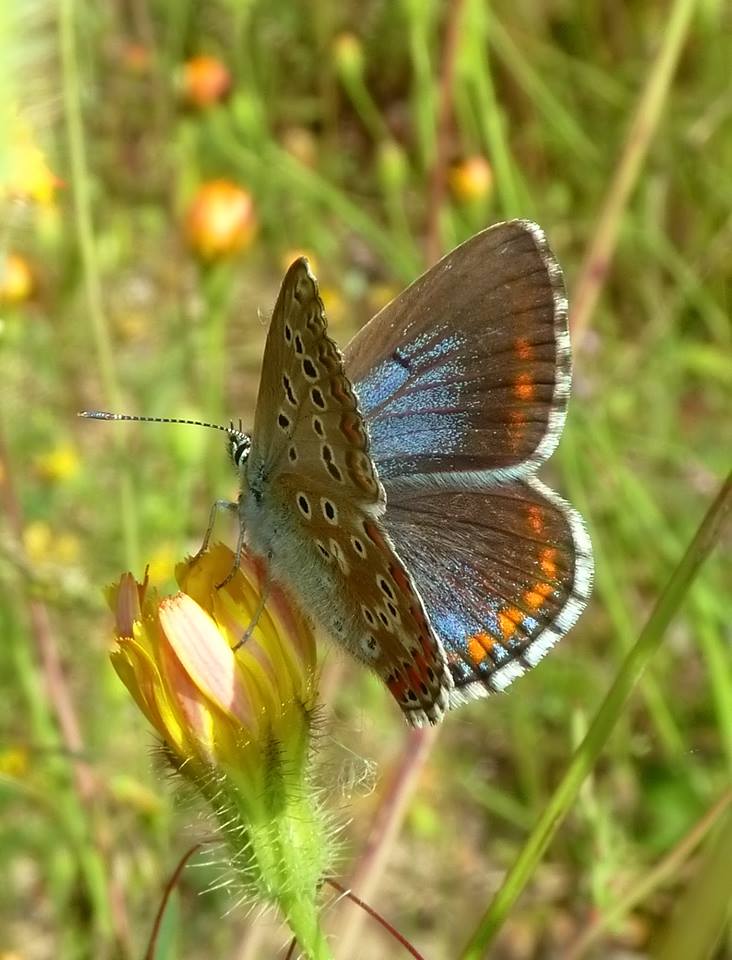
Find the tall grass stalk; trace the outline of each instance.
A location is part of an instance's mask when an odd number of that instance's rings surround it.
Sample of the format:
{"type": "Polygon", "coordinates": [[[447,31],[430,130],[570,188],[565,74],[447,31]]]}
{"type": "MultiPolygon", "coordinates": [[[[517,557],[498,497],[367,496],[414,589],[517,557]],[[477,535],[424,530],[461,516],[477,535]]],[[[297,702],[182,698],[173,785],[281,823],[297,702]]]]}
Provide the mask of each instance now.
{"type": "Polygon", "coordinates": [[[528,882],[556,833],[575,801],[581,786],[593,768],[623,712],[625,706],[648,664],[660,646],[666,629],[683,601],[702,565],[717,543],[732,504],[732,472],[724,483],[656,604],[644,628],[623,663],[584,739],[575,753],[565,774],[550,799],[501,886],[461,955],[461,960],[477,960],[494,941],[510,911],[528,882]]]}

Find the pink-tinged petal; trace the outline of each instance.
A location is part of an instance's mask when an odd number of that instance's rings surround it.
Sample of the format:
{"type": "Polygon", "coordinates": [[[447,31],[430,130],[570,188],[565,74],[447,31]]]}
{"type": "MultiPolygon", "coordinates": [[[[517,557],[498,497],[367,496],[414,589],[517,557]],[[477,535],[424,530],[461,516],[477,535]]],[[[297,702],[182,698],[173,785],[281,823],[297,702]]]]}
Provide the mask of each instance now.
{"type": "Polygon", "coordinates": [[[189,748],[202,755],[210,762],[214,757],[214,738],[210,705],[178,659],[176,655],[167,643],[163,642],[160,649],[161,666],[169,688],[169,698],[174,700],[180,728],[189,744],[189,748]]]}
{"type": "Polygon", "coordinates": [[[246,688],[239,674],[234,654],[212,619],[192,598],[182,592],[161,602],[159,613],[160,622],[171,648],[190,678],[200,691],[221,711],[234,717],[252,732],[258,730],[258,723],[246,688]]]}
{"type": "Polygon", "coordinates": [[[134,622],[141,620],[141,608],[139,586],[131,573],[125,573],[121,578],[119,584],[112,589],[110,598],[114,604],[115,622],[115,629],[118,637],[133,637],[134,622]]]}

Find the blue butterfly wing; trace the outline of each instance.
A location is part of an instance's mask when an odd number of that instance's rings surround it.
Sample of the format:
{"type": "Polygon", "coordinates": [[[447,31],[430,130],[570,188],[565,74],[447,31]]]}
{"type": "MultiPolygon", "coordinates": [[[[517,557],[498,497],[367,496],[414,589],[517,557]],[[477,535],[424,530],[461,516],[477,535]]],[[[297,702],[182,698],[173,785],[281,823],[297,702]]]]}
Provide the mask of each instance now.
{"type": "Polygon", "coordinates": [[[589,537],[579,514],[534,476],[479,490],[449,490],[432,486],[387,488],[387,509],[384,520],[400,556],[410,571],[431,622],[443,644],[455,685],[451,705],[502,689],[536,663],[571,628],[586,604],[591,590],[593,563],[589,537]]]}
{"type": "Polygon", "coordinates": [[[553,452],[563,426],[570,385],[570,354],[565,290],[560,269],[538,225],[518,219],[490,227],[453,250],[387,306],[355,336],[345,351],[345,365],[369,428],[372,455],[382,481],[419,475],[471,484],[528,475],[553,452]]]}

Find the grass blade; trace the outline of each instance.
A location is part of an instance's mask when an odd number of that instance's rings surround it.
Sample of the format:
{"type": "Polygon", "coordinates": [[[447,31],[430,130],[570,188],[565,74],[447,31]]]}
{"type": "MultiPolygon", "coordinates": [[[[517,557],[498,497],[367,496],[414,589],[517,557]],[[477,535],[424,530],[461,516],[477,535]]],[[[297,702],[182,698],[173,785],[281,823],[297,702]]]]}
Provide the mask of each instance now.
{"type": "Polygon", "coordinates": [[[659,599],[637,641],[626,657],[586,736],[575,753],[565,774],[549,801],[500,888],[461,955],[462,960],[477,960],[494,940],[509,912],[523,890],[577,796],[580,788],[595,764],[643,672],[660,645],[666,629],[680,606],[702,565],[718,541],[732,502],[732,471],[725,481],[659,599]]]}

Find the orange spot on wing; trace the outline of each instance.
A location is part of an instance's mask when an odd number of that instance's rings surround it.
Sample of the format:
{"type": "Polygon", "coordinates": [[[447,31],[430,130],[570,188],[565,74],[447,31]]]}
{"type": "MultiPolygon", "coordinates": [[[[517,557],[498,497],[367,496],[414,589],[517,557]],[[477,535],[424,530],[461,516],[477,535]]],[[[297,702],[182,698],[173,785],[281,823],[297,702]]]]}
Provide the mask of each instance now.
{"type": "Polygon", "coordinates": [[[368,520],[364,520],[363,525],[364,531],[372,543],[383,550],[385,547],[385,541],[376,523],[368,520]]]}
{"type": "Polygon", "coordinates": [[[553,593],[554,588],[551,584],[544,582],[538,582],[531,587],[524,595],[523,600],[531,609],[536,610],[542,606],[547,597],[553,593]]]}
{"type": "Polygon", "coordinates": [[[535,393],[535,385],[533,379],[529,373],[521,373],[516,378],[514,385],[514,392],[517,398],[523,401],[529,401],[534,399],[535,393]]]}
{"type": "Polygon", "coordinates": [[[516,352],[520,359],[526,361],[533,359],[534,354],[533,347],[525,337],[520,337],[515,340],[514,344],[516,352]]]}
{"type": "Polygon", "coordinates": [[[556,548],[545,548],[540,555],[540,566],[544,574],[549,578],[555,578],[557,574],[557,566],[556,562],[557,552],[556,548]]]}
{"type": "Polygon", "coordinates": [[[495,642],[491,636],[483,631],[468,638],[467,645],[468,654],[471,660],[475,665],[479,664],[487,657],[495,642]]]}
{"type": "MultiPolygon", "coordinates": [[[[402,594],[409,596],[412,594],[412,589],[406,572],[402,566],[398,564],[390,564],[389,571],[394,581],[402,594]]],[[[416,611],[412,610],[413,614],[417,620],[416,611]]]]}
{"type": "Polygon", "coordinates": [[[352,446],[361,447],[365,446],[365,440],[359,416],[355,414],[348,412],[341,417],[340,427],[341,431],[352,446]]]}
{"type": "Polygon", "coordinates": [[[537,534],[541,532],[543,528],[542,509],[536,505],[531,505],[528,509],[528,516],[529,524],[533,532],[537,533],[537,534]]]}
{"type": "Polygon", "coordinates": [[[515,632],[518,625],[524,620],[524,615],[522,611],[513,606],[509,606],[498,613],[499,627],[504,639],[509,639],[515,632]]]}
{"type": "Polygon", "coordinates": [[[389,689],[395,699],[399,700],[403,699],[407,689],[407,683],[405,679],[401,674],[397,674],[388,684],[389,689]]]}

